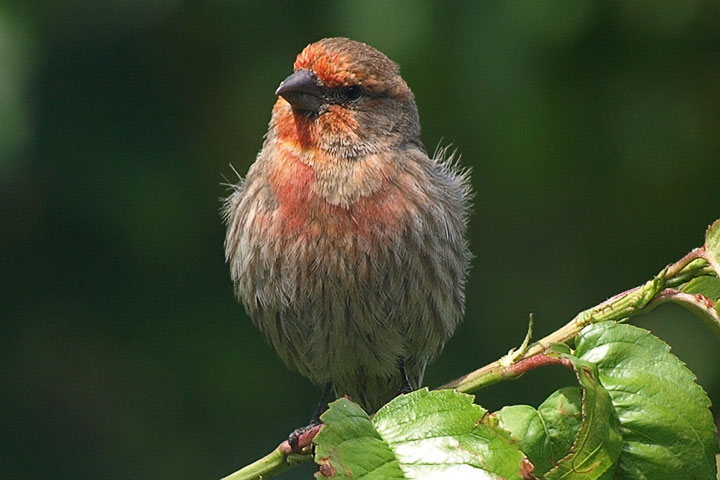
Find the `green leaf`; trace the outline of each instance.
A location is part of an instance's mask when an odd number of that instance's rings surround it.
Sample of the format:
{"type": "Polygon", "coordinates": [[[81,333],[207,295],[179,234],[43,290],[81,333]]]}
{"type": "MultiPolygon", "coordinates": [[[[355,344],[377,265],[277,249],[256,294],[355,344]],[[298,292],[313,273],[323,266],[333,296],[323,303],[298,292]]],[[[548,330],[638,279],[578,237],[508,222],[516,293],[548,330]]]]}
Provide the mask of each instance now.
{"type": "Polygon", "coordinates": [[[557,391],[545,400],[538,408],[539,413],[546,423],[549,442],[553,456],[552,465],[556,464],[559,459],[564,457],[568,453],[576,438],[582,422],[582,390],[577,387],[568,387],[557,391]]]}
{"type": "Polygon", "coordinates": [[[430,391],[421,389],[393,400],[378,411],[372,419],[358,406],[346,398],[333,402],[322,418],[325,425],[315,438],[316,447],[315,460],[321,466],[316,478],[410,479],[498,479],[520,479],[524,455],[512,441],[507,433],[496,425],[492,419],[484,418],[487,411],[472,403],[472,396],[449,390],[430,391]]]}
{"type": "Polygon", "coordinates": [[[321,466],[320,472],[332,477],[340,479],[357,477],[374,478],[402,479],[406,478],[388,445],[375,428],[366,412],[361,407],[345,398],[343,398],[331,404],[329,409],[321,416],[324,425],[315,438],[316,448],[315,459],[321,466]]]}
{"type": "Polygon", "coordinates": [[[615,475],[616,479],[651,479],[655,480],[714,479],[716,470],[715,455],[718,451],[713,420],[709,410],[710,402],[704,391],[694,381],[694,376],[677,357],[671,354],[669,346],[645,330],[629,325],[604,322],[585,327],[576,340],[576,356],[597,366],[601,383],[609,393],[618,416],[623,439],[623,448],[615,475]]]}
{"type": "Polygon", "coordinates": [[[577,358],[567,356],[574,362],[577,375],[583,388],[582,411],[582,423],[570,453],[562,459],[544,477],[549,480],[566,479],[580,480],[601,479],[612,479],[616,463],[622,450],[623,443],[619,428],[619,422],[609,394],[598,381],[598,372],[595,365],[577,358]]]}
{"type": "Polygon", "coordinates": [[[535,473],[547,479],[611,479],[622,448],[622,439],[619,429],[619,422],[608,393],[599,382],[597,369],[593,364],[568,354],[564,354],[574,365],[583,390],[576,387],[559,390],[552,395],[537,409],[524,405],[507,407],[495,414],[501,426],[509,431],[535,467],[535,473]]]}
{"type": "Polygon", "coordinates": [[[720,276],[720,219],[718,219],[712,224],[711,224],[706,232],[706,236],[704,248],[704,256],[710,264],[718,276],[720,276]]]}
{"type": "Polygon", "coordinates": [[[543,475],[559,462],[558,461],[569,453],[580,427],[582,419],[582,395],[580,387],[568,387],[556,391],[541,404],[538,409],[525,405],[507,406],[492,415],[498,419],[500,426],[509,431],[513,439],[519,442],[520,449],[524,452],[535,467],[534,475],[543,475]]]}

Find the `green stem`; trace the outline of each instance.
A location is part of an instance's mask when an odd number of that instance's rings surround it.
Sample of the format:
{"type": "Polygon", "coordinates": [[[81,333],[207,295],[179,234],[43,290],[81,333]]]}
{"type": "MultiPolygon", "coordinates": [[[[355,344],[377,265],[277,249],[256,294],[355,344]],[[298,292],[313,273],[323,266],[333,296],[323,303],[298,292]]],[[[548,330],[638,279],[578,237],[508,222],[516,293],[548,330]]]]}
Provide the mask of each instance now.
{"type": "Polygon", "coordinates": [[[605,321],[621,321],[633,316],[643,313],[653,299],[677,276],[688,279],[703,273],[707,263],[702,259],[702,250],[695,249],[675,263],[667,267],[654,278],[643,285],[618,294],[594,307],[580,313],[567,324],[561,328],[529,346],[521,355],[513,354],[511,362],[505,357],[439,387],[439,389],[453,389],[468,393],[508,379],[514,378],[523,373],[512,365],[534,356],[546,353],[554,344],[571,342],[584,327],[590,324],[605,321]]]}
{"type": "Polygon", "coordinates": [[[301,463],[304,463],[312,459],[312,455],[287,455],[283,450],[281,445],[269,454],[262,458],[223,478],[222,480],[264,480],[277,475],[301,463]]]}

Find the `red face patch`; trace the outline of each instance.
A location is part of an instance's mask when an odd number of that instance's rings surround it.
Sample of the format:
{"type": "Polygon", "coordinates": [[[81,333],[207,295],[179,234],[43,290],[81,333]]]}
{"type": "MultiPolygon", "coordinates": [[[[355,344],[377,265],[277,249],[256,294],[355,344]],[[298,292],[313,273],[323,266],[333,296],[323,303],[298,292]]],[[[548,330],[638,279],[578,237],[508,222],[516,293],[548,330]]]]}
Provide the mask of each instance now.
{"type": "Polygon", "coordinates": [[[278,130],[278,138],[284,141],[289,141],[297,144],[297,146],[302,148],[315,145],[318,138],[317,127],[302,114],[293,111],[283,98],[279,98],[274,106],[273,115],[275,119],[278,130]]]}
{"type": "Polygon", "coordinates": [[[310,44],[298,55],[294,64],[294,70],[307,69],[315,73],[322,83],[326,86],[331,88],[341,86],[355,84],[359,83],[364,77],[363,72],[356,68],[348,55],[343,55],[339,53],[329,51],[319,44],[310,44]]]}

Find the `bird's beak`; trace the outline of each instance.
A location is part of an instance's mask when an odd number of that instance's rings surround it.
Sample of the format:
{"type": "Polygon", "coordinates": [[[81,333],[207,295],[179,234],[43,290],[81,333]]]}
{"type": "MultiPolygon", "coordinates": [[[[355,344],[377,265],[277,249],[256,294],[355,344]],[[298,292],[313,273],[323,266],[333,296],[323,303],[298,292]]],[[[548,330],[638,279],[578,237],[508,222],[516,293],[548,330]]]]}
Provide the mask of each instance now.
{"type": "Polygon", "coordinates": [[[295,72],[284,80],[276,90],[275,94],[284,98],[292,107],[295,110],[317,113],[325,101],[323,97],[324,88],[312,73],[308,70],[303,69],[295,72]]]}

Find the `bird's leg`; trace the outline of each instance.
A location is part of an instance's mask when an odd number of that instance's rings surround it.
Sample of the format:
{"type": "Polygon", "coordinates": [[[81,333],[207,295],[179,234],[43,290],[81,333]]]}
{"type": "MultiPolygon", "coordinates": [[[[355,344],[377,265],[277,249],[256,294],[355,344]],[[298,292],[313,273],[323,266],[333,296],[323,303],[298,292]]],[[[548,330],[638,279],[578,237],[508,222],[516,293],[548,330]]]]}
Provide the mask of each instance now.
{"type": "Polygon", "coordinates": [[[328,407],[329,396],[332,389],[332,382],[327,382],[324,387],[320,399],[308,425],[296,429],[289,434],[288,441],[293,452],[299,453],[303,446],[300,446],[300,437],[322,423],[320,416],[328,407]]]}
{"type": "Polygon", "coordinates": [[[405,361],[404,357],[401,357],[399,361],[399,366],[402,380],[402,384],[398,394],[406,394],[412,392],[414,389],[409,379],[406,368],[405,361]]]}
{"type": "Polygon", "coordinates": [[[317,425],[322,423],[319,416],[327,410],[329,401],[330,393],[332,390],[332,382],[325,383],[321,396],[317,406],[311,418],[310,423],[317,425]]]}

